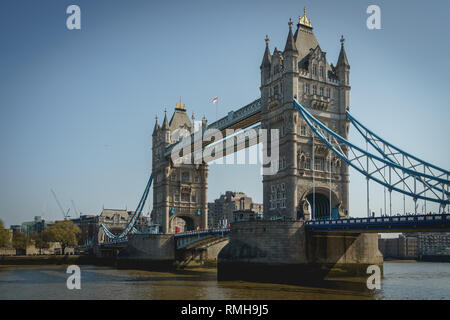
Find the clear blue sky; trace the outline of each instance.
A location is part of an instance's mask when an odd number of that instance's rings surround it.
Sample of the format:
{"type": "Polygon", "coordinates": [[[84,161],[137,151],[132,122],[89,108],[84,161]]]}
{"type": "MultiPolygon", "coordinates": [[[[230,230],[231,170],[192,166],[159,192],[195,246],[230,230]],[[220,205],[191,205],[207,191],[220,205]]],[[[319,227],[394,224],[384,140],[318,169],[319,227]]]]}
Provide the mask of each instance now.
{"type": "MultiPolygon", "coordinates": [[[[7,226],[30,220],[37,214],[49,220],[62,219],[61,214],[50,192],[53,187],[66,209],[72,198],[83,213],[98,214],[103,207],[135,209],[151,170],[151,135],[156,114],[162,117],[164,108],[172,110],[181,95],[189,113],[215,120],[215,110],[209,101],[216,96],[220,98],[219,114],[222,115],[259,97],[260,65],[265,45],[264,38],[267,33],[271,37],[270,47],[283,49],[287,34],[289,18],[297,19],[306,5],[317,38],[329,61],[336,63],[340,47],[339,38],[344,33],[347,54],[351,67],[351,111],[365,124],[404,149],[446,169],[450,169],[449,150],[449,99],[450,1],[278,1],[181,1],[21,0],[2,0],[0,6],[0,216],[7,226]],[[66,30],[66,7],[75,3],[81,7],[82,28],[79,32],[66,30]],[[374,3],[381,7],[382,30],[367,30],[366,25],[366,7],[374,3]]],[[[214,166],[210,167],[209,194],[210,201],[226,190],[240,190],[262,202],[262,185],[258,166],[214,166]]],[[[365,181],[352,171],[350,198],[352,216],[365,216],[365,181]]],[[[379,190],[373,187],[374,210],[378,213],[382,204],[379,190]]],[[[395,200],[394,210],[402,209],[401,198],[395,200]]]]}

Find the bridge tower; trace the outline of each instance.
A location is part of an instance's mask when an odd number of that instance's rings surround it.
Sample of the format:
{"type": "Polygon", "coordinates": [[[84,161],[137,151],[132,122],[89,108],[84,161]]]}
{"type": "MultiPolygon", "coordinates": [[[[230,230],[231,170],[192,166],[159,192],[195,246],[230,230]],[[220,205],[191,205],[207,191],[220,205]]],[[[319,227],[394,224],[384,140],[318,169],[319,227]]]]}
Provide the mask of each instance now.
{"type": "Polygon", "coordinates": [[[171,158],[165,154],[168,147],[194,132],[194,127],[186,113],[186,109],[180,98],[180,102],[176,106],[169,123],[166,110],[161,127],[156,120],[152,136],[152,163],[153,185],[153,203],[152,218],[154,223],[160,226],[160,231],[164,233],[175,233],[178,226],[181,231],[184,231],[207,228],[208,215],[207,208],[207,185],[208,167],[207,163],[197,164],[174,164],[171,158]]]}
{"type": "Polygon", "coordinates": [[[263,175],[264,217],[281,217],[300,219],[321,218],[330,217],[330,197],[331,199],[331,212],[334,217],[343,217],[348,214],[349,195],[349,183],[348,166],[341,162],[317,137],[313,140],[311,131],[293,106],[294,98],[331,129],[347,139],[349,125],[346,119],[346,111],[349,107],[349,74],[350,66],[347,59],[342,36],[340,53],[336,66],[328,63],[325,52],[321,49],[313,32],[311,21],[306,15],[306,8],[303,16],[299,18],[296,30],[293,34],[293,22],[289,21],[289,29],[284,51],[275,48],[272,55],[269,48],[269,40],[266,35],[266,45],[261,67],[261,127],[267,129],[279,129],[280,144],[279,149],[279,164],[277,174],[263,175]]]}

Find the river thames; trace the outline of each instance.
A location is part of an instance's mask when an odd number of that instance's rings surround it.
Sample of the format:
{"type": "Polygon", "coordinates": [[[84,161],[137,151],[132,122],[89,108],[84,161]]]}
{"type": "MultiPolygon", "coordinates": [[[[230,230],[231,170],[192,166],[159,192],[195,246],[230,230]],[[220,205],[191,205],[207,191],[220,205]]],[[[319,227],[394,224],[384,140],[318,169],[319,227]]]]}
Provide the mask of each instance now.
{"type": "Polygon", "coordinates": [[[0,266],[0,299],[154,299],[214,299],[225,300],[240,299],[295,300],[320,299],[450,299],[450,263],[437,263],[406,261],[389,261],[384,263],[384,274],[380,290],[371,291],[366,288],[364,279],[350,279],[328,282],[319,286],[306,286],[245,282],[217,282],[215,268],[195,268],[178,272],[156,272],[137,270],[120,270],[112,268],[87,265],[81,267],[81,290],[68,290],[66,286],[67,277],[66,266],[0,266]]]}

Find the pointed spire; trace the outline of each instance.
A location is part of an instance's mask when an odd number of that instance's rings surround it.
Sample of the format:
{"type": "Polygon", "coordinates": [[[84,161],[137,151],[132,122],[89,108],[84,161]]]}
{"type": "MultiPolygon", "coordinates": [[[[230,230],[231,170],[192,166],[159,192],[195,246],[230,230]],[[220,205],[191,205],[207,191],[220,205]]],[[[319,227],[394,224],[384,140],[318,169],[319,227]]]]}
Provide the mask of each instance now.
{"type": "Polygon", "coordinates": [[[156,135],[157,131],[161,128],[160,127],[158,123],[158,117],[156,114],[155,119],[155,124],[154,128],[153,133],[152,135],[156,135]]]}
{"type": "Polygon", "coordinates": [[[261,68],[266,67],[270,67],[271,63],[271,56],[269,46],[269,41],[270,41],[268,36],[267,34],[265,39],[266,45],[265,50],[261,66],[261,68]]]}
{"type": "Polygon", "coordinates": [[[206,126],[207,121],[205,115],[203,115],[202,120],[202,128],[205,128],[206,126]]]}
{"type": "Polygon", "coordinates": [[[293,23],[291,18],[290,18],[288,23],[289,27],[289,32],[286,43],[285,47],[284,52],[291,51],[298,52],[296,47],[292,31],[292,25],[293,23]]]}
{"type": "Polygon", "coordinates": [[[162,130],[168,130],[169,128],[169,126],[167,118],[167,109],[165,109],[164,113],[165,111],[165,114],[164,119],[162,127],[162,130]]]}
{"type": "Polygon", "coordinates": [[[340,41],[341,43],[341,48],[337,64],[336,66],[338,67],[341,66],[349,66],[348,59],[347,61],[346,53],[344,48],[344,44],[345,40],[342,34],[340,41]]]}

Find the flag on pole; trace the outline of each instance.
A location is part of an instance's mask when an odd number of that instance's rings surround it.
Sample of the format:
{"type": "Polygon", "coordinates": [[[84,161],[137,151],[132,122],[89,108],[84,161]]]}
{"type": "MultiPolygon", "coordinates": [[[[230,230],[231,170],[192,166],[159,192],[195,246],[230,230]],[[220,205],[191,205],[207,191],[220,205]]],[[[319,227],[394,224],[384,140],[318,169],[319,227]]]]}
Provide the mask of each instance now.
{"type": "Polygon", "coordinates": [[[213,105],[214,103],[215,105],[218,99],[218,97],[214,97],[216,98],[212,99],[211,103],[212,101],[213,105]]]}

